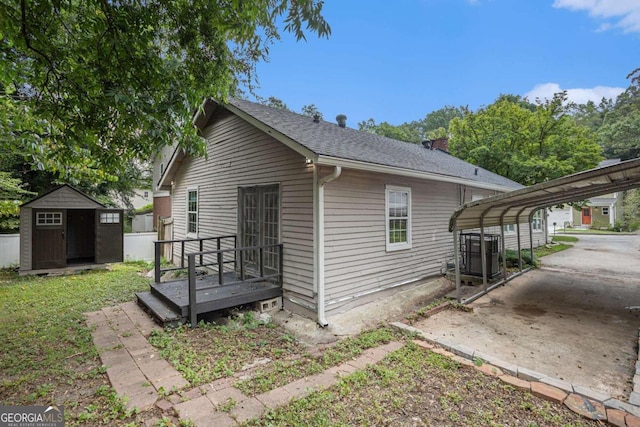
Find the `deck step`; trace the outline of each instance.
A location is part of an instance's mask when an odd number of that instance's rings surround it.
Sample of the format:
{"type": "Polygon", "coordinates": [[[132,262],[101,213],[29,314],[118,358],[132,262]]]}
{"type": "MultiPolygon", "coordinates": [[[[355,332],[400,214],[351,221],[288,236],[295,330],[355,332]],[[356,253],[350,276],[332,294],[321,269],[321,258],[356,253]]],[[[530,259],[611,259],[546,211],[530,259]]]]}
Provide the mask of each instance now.
{"type": "Polygon", "coordinates": [[[153,314],[158,322],[163,326],[175,325],[183,323],[183,320],[181,315],[164,301],[160,298],[150,292],[138,292],[136,296],[139,304],[145,308],[153,314]]]}

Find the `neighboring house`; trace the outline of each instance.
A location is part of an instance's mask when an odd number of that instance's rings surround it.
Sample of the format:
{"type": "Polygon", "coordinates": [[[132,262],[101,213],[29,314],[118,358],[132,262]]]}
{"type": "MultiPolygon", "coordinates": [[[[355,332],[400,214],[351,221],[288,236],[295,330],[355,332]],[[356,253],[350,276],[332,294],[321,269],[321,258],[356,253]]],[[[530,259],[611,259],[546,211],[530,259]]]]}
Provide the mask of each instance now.
{"type": "MultiPolygon", "coordinates": [[[[170,192],[172,200],[173,239],[235,234],[241,247],[281,242],[284,247],[283,291],[285,308],[327,324],[327,317],[381,295],[383,291],[403,287],[440,274],[442,265],[453,258],[452,234],[448,232],[448,222],[455,208],[470,200],[523,187],[515,182],[463,161],[444,152],[348,128],[344,123],[336,124],[243,100],[231,99],[225,104],[209,99],[204,102],[193,122],[207,143],[208,159],[186,156],[180,149],[163,158],[162,172],[154,183],[158,190],[170,192]]],[[[542,245],[546,239],[540,216],[534,222],[534,239],[542,245]]],[[[505,227],[508,246],[515,247],[515,227],[505,227]]],[[[528,247],[528,226],[522,234],[523,248],[528,247]]]]}
{"type": "MultiPolygon", "coordinates": [[[[571,227],[594,228],[613,228],[616,222],[623,219],[623,192],[617,192],[589,199],[583,207],[577,209],[567,205],[562,208],[552,208],[548,214],[548,227],[551,232],[553,229],[553,223],[556,222],[556,229],[566,226],[571,227]]],[[[599,162],[598,167],[603,167],[613,165],[621,162],[621,159],[607,159],[599,162]]]]}
{"type": "Polygon", "coordinates": [[[158,184],[170,162],[174,159],[174,155],[177,155],[176,145],[163,147],[156,155],[153,161],[152,181],[153,193],[153,225],[154,229],[158,229],[158,218],[167,218],[171,217],[171,183],[166,183],[161,189],[158,184]]]}

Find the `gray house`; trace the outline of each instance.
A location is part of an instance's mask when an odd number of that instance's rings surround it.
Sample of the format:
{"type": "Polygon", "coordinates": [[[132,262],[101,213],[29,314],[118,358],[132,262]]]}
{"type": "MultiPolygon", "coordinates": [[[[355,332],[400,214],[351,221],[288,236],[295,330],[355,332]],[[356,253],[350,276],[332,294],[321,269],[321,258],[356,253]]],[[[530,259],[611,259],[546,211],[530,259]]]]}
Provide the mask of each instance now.
{"type": "MultiPolygon", "coordinates": [[[[208,159],[188,156],[176,150],[155,178],[154,187],[172,194],[173,239],[236,234],[238,245],[248,246],[283,243],[283,302],[288,310],[316,319],[323,326],[332,315],[388,292],[440,274],[442,266],[453,258],[452,234],[448,232],[448,221],[455,208],[465,202],[523,187],[515,182],[463,161],[444,152],[355,130],[345,126],[234,98],[223,104],[208,98],[193,120],[207,144],[208,159]]],[[[544,244],[544,229],[541,222],[534,224],[534,239],[544,244]]],[[[506,229],[507,240],[515,242],[515,229],[506,229]]],[[[522,233],[523,242],[529,242],[528,233],[522,233]]]]}
{"type": "Polygon", "coordinates": [[[119,209],[110,209],[78,190],[68,185],[63,185],[20,206],[20,274],[35,274],[51,269],[85,266],[110,262],[121,262],[123,258],[123,211],[119,209]]]}

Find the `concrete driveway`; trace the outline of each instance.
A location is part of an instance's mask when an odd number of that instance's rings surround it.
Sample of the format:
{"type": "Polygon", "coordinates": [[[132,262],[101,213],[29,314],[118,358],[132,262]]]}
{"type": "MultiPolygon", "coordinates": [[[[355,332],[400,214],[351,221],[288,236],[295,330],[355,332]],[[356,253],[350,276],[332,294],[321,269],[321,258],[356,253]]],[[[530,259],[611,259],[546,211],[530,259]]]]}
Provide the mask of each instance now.
{"type": "Polygon", "coordinates": [[[626,400],[632,389],[632,381],[637,358],[640,317],[640,242],[639,236],[584,235],[572,249],[542,258],[543,267],[525,274],[470,304],[472,312],[449,310],[422,321],[415,326],[434,338],[445,338],[449,341],[467,346],[514,364],[599,391],[626,400]]]}

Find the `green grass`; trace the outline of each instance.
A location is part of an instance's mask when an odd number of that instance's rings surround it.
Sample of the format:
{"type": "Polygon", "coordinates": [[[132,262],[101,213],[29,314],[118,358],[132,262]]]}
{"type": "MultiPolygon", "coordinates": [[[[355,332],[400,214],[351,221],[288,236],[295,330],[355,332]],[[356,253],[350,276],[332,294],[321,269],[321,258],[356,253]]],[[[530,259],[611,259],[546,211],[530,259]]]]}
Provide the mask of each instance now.
{"type": "Polygon", "coordinates": [[[560,405],[553,405],[528,393],[520,393],[496,378],[488,377],[445,356],[421,349],[410,341],[402,348],[390,354],[379,363],[344,377],[334,386],[326,390],[314,392],[285,406],[268,412],[262,418],[251,420],[245,424],[250,426],[299,425],[327,426],[332,425],[388,425],[480,426],[519,425],[577,426],[594,425],[560,405]]]}
{"type": "Polygon", "coordinates": [[[291,361],[281,361],[273,363],[259,370],[250,379],[238,381],[234,386],[247,395],[253,395],[266,392],[287,384],[301,378],[319,373],[330,367],[336,366],[361,354],[364,350],[387,343],[394,339],[401,339],[402,335],[396,335],[390,328],[382,327],[377,329],[365,331],[354,337],[345,338],[326,350],[320,356],[312,356],[305,353],[301,358],[291,361]]]}
{"type": "MultiPolygon", "coordinates": [[[[24,276],[19,278],[14,272],[3,271],[0,275],[0,374],[0,401],[4,404],[20,405],[57,403],[66,405],[73,412],[74,403],[65,401],[61,390],[72,389],[81,381],[104,377],[104,370],[96,363],[98,355],[82,313],[134,299],[134,292],[148,290],[149,282],[139,274],[139,267],[135,265],[117,264],[109,271],[93,271],[72,275],[52,277],[24,276]]],[[[97,397],[107,401],[114,401],[114,396],[101,389],[96,391],[97,397]]],[[[82,418],[91,419],[91,408],[84,408],[82,418]]]]}
{"type": "Polygon", "coordinates": [[[556,233],[573,234],[578,234],[576,235],[585,234],[594,234],[615,235],[634,235],[638,232],[619,232],[611,230],[601,230],[592,228],[590,229],[568,228],[566,229],[556,229],[556,233]]]}
{"type": "Polygon", "coordinates": [[[555,242],[569,242],[574,243],[578,241],[579,240],[577,237],[573,236],[556,235],[558,236],[554,236],[552,240],[555,242]]]}
{"type": "Polygon", "coordinates": [[[567,244],[559,244],[548,247],[542,246],[533,250],[536,258],[537,259],[544,256],[569,249],[573,247],[573,245],[567,244]]]}

